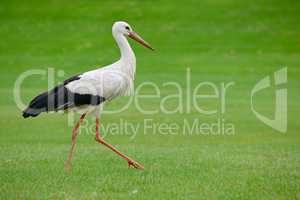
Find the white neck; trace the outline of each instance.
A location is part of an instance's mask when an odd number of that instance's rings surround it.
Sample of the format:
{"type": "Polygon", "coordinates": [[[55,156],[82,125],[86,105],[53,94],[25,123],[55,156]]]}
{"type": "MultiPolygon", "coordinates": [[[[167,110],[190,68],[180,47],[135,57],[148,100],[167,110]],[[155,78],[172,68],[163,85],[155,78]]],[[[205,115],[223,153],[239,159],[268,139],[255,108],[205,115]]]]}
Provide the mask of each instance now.
{"type": "Polygon", "coordinates": [[[134,77],[136,64],[136,60],[135,55],[131,47],[128,42],[126,37],[122,34],[119,34],[117,33],[113,35],[117,43],[120,50],[121,56],[120,60],[122,67],[121,65],[121,69],[122,71],[130,73],[131,74],[129,75],[134,77]]]}
{"type": "Polygon", "coordinates": [[[132,51],[131,47],[128,42],[126,37],[122,34],[114,34],[114,37],[120,49],[121,55],[121,59],[126,60],[134,59],[135,61],[135,56],[133,51],[132,51]]]}

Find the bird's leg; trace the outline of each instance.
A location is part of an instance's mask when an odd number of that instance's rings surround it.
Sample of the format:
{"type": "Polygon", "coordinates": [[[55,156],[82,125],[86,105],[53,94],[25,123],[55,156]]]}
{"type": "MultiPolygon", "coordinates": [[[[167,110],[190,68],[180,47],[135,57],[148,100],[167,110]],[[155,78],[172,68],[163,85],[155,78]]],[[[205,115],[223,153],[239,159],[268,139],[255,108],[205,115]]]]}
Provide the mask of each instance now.
{"type": "Polygon", "coordinates": [[[87,114],[83,114],[80,118],[80,119],[76,124],[73,129],[72,134],[72,144],[67,160],[65,164],[65,170],[68,172],[70,172],[72,167],[72,164],[71,163],[73,154],[76,144],[76,139],[78,134],[78,130],[80,126],[80,125],[84,119],[84,118],[86,115],[87,114]]]}
{"type": "Polygon", "coordinates": [[[131,166],[137,169],[144,169],[143,165],[140,164],[129,157],[125,155],[110,144],[103,140],[103,139],[100,134],[99,129],[100,125],[99,124],[99,119],[97,116],[96,121],[96,131],[95,140],[101,144],[107,147],[113,151],[118,155],[124,159],[128,162],[129,167],[131,167],[131,166]]]}

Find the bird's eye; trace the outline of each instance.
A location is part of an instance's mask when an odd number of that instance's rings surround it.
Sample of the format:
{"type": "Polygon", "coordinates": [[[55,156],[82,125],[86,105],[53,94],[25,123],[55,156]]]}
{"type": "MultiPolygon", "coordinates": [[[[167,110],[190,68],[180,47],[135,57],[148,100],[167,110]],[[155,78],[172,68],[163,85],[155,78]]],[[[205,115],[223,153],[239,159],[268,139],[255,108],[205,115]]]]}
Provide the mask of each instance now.
{"type": "Polygon", "coordinates": [[[130,30],[129,26],[126,26],[125,28],[126,30],[130,30]]]}

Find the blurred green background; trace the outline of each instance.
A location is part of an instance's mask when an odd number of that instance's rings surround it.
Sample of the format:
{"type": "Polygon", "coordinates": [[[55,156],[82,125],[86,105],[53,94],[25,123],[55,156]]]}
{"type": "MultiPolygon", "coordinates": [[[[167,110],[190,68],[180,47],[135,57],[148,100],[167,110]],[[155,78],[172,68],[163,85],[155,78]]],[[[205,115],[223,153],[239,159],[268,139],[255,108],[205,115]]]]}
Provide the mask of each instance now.
{"type": "MultiPolygon", "coordinates": [[[[240,1],[236,0],[142,1],[11,1],[2,0],[0,4],[0,96],[0,199],[175,199],[300,199],[300,144],[298,114],[300,110],[299,82],[300,46],[300,2],[295,0],[240,1]],[[57,77],[57,82],[76,74],[112,63],[119,58],[119,51],[111,34],[111,25],[118,20],[126,21],[157,50],[152,52],[131,41],[137,60],[136,86],[148,80],[156,83],[161,89],[162,97],[177,92],[172,87],[162,87],[166,81],[176,81],[186,88],[186,69],[191,68],[192,88],[201,82],[208,81],[218,85],[234,81],[235,85],[227,91],[225,119],[235,125],[235,135],[206,135],[195,132],[188,136],[179,131],[175,134],[156,134],[140,130],[134,138],[129,134],[110,134],[109,130],[104,133],[107,140],[143,164],[146,170],[142,171],[127,168],[127,163],[108,150],[96,143],[92,132],[81,131],[73,163],[73,172],[67,175],[62,168],[69,150],[72,127],[68,126],[67,115],[57,114],[44,114],[37,118],[25,120],[21,117],[21,112],[14,101],[13,92],[14,83],[20,74],[31,69],[48,69],[63,70],[66,74],[62,77],[57,77]],[[288,124],[288,132],[281,133],[267,126],[258,120],[252,112],[250,106],[250,91],[259,80],[282,68],[288,67],[288,124]]],[[[121,119],[133,124],[143,124],[145,119],[152,119],[157,123],[177,123],[182,125],[184,119],[191,122],[195,119],[209,123],[215,122],[220,116],[216,115],[209,116],[200,114],[193,108],[190,113],[165,114],[161,112],[151,115],[143,115],[133,104],[123,113],[102,116],[103,125],[114,123],[119,124],[121,119]]],[[[27,79],[22,86],[22,100],[27,102],[39,93],[47,89],[47,79],[35,76],[27,79]]],[[[255,101],[257,110],[271,118],[274,114],[274,90],[269,90],[261,93],[255,101]]],[[[152,109],[159,107],[161,99],[140,100],[145,108],[152,109]]],[[[219,101],[213,100],[198,103],[208,109],[220,108],[219,101]]],[[[124,97],[107,104],[107,108],[113,109],[125,103],[128,99],[124,97]]],[[[141,91],[145,94],[153,94],[153,87],[145,88],[141,91]]],[[[168,104],[172,109],[178,102],[172,100],[168,104]]]]}

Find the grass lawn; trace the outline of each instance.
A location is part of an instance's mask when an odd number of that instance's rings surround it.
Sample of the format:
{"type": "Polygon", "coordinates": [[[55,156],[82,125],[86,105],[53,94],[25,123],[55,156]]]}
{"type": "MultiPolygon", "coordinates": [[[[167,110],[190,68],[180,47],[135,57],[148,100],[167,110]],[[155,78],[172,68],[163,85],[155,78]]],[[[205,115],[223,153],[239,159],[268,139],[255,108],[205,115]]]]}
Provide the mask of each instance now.
{"type": "MultiPolygon", "coordinates": [[[[224,199],[300,199],[300,124],[297,116],[300,111],[300,52],[300,2],[291,0],[241,1],[236,0],[142,1],[41,1],[26,1],[3,0],[0,5],[0,97],[0,199],[224,199]],[[59,82],[73,75],[112,63],[118,59],[119,51],[111,34],[111,25],[118,20],[125,20],[157,50],[153,53],[130,40],[137,57],[136,87],[146,81],[156,83],[160,89],[160,98],[140,99],[139,103],[145,109],[159,109],[155,114],[142,114],[133,103],[122,113],[102,115],[103,132],[105,139],[146,166],[144,171],[128,169],[127,163],[108,150],[94,141],[92,118],[88,119],[79,136],[71,175],[64,172],[64,164],[70,147],[72,127],[68,123],[68,114],[43,114],[37,118],[25,120],[15,102],[13,93],[14,83],[23,72],[33,69],[45,70],[52,67],[56,73],[63,70],[65,75],[56,76],[55,82],[59,82]],[[258,81],[283,67],[288,67],[288,82],[285,86],[288,90],[288,124],[286,133],[281,133],[259,121],[251,110],[249,93],[258,81]],[[199,106],[207,110],[217,110],[216,114],[207,115],[199,113],[193,105],[189,110],[188,90],[194,90],[200,82],[210,82],[221,88],[222,83],[235,83],[227,90],[225,112],[221,113],[220,99],[198,101],[199,106]],[[197,129],[187,134],[184,130],[185,124],[198,120],[203,123],[216,123],[218,119],[223,119],[225,124],[234,124],[234,134],[206,134],[197,129]],[[176,92],[176,88],[164,85],[170,81],[175,81],[183,87],[182,112],[167,114],[160,110],[161,99],[176,92]],[[124,122],[141,127],[136,131],[114,131],[111,125],[124,122]],[[172,133],[161,133],[158,129],[159,124],[177,124],[180,128],[172,133]],[[192,79],[187,84],[186,77],[188,68],[192,79]]],[[[21,91],[22,101],[28,102],[37,94],[47,89],[47,78],[33,75],[25,80],[21,91]]],[[[271,119],[274,115],[274,86],[271,90],[260,91],[255,100],[257,110],[271,119]]],[[[106,109],[115,109],[126,103],[128,98],[124,97],[107,104],[106,109]]],[[[179,103],[175,97],[166,104],[167,109],[174,109],[179,103]]],[[[140,89],[143,94],[156,93],[151,86],[140,89]]],[[[199,93],[208,94],[212,89],[204,88],[199,93]]]]}

